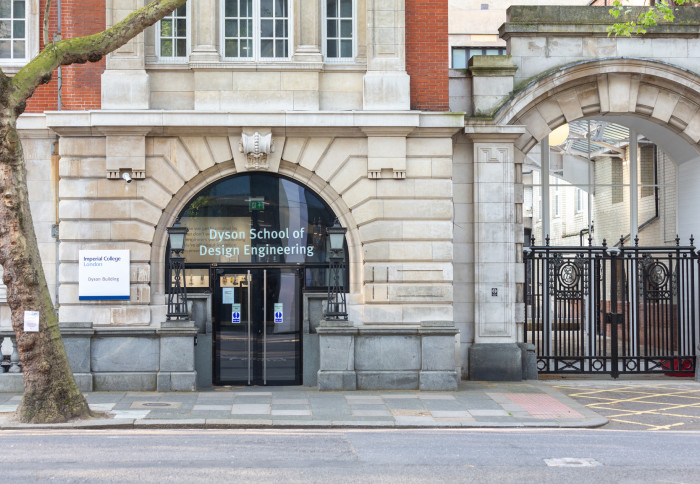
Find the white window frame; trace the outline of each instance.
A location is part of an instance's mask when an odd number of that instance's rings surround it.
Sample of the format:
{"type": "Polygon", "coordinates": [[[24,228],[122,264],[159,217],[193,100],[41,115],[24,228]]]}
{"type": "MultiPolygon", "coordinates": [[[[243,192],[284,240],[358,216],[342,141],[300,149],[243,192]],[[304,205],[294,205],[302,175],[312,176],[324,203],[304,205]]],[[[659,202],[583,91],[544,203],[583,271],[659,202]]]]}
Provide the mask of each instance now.
{"type": "Polygon", "coordinates": [[[192,27],[191,2],[186,2],[186,26],[187,24],[186,33],[186,55],[182,57],[170,56],[161,56],[161,36],[160,34],[161,30],[161,23],[160,19],[156,24],[155,29],[155,52],[159,63],[188,63],[191,52],[192,27]]]}
{"type": "Polygon", "coordinates": [[[357,55],[357,20],[358,16],[357,9],[358,0],[352,0],[352,50],[351,57],[328,57],[327,48],[327,0],[321,0],[322,4],[322,51],[325,63],[340,64],[354,62],[357,55]]]}
{"type": "Polygon", "coordinates": [[[222,59],[227,62],[250,63],[288,62],[292,59],[294,46],[294,0],[286,0],[287,4],[287,57],[261,57],[261,27],[260,0],[253,0],[253,56],[249,57],[226,57],[225,34],[225,0],[219,0],[219,32],[220,54],[222,59]]]}
{"type": "Polygon", "coordinates": [[[38,54],[39,48],[39,17],[37,13],[39,10],[38,0],[25,0],[25,14],[24,18],[25,24],[25,56],[22,58],[0,58],[0,65],[7,74],[14,74],[32,58],[38,54]]]}

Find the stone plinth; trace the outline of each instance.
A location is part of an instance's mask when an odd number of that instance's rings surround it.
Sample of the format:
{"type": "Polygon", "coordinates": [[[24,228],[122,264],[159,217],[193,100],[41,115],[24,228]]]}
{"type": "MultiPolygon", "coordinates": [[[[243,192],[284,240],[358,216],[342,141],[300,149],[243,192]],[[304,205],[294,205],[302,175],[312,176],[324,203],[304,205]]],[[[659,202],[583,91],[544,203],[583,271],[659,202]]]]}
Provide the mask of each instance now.
{"type": "Polygon", "coordinates": [[[424,322],[419,326],[365,326],[355,327],[349,322],[323,321],[318,329],[320,345],[320,369],[318,373],[319,390],[397,390],[401,389],[440,390],[456,390],[458,379],[455,362],[455,336],[458,332],[451,321],[424,322]]]}

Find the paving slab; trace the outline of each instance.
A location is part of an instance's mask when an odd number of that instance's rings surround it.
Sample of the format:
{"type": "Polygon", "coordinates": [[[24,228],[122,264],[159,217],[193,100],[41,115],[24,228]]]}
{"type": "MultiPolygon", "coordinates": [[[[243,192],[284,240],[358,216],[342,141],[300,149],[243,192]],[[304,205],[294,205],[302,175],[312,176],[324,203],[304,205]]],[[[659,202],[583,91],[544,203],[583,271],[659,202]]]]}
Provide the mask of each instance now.
{"type": "Polygon", "coordinates": [[[188,393],[130,392],[87,392],[86,397],[93,410],[108,415],[97,419],[54,425],[30,425],[17,423],[14,414],[22,395],[0,394],[0,429],[53,428],[74,428],[78,429],[139,427],[144,428],[254,428],[275,426],[288,428],[351,427],[371,428],[402,427],[421,428],[432,427],[596,427],[608,422],[592,409],[578,403],[549,384],[535,381],[515,383],[487,382],[462,382],[456,392],[388,391],[322,392],[310,387],[227,388],[188,393]]]}

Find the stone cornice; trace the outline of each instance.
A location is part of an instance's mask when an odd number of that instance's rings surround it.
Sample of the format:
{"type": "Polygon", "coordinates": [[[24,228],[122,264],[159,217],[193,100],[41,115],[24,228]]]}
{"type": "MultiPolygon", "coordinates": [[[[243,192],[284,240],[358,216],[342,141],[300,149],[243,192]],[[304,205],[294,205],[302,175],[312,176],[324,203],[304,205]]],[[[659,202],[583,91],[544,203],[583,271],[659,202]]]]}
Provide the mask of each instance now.
{"type": "MultiPolygon", "coordinates": [[[[507,21],[499,29],[500,37],[506,40],[513,36],[539,36],[546,35],[575,37],[588,36],[608,36],[607,28],[616,21],[609,12],[612,7],[576,6],[512,6],[507,9],[507,21]]],[[[693,8],[676,8],[674,13],[677,19],[672,23],[661,22],[657,26],[649,28],[645,37],[696,37],[700,26],[700,10],[693,8]]],[[[636,18],[645,7],[632,7],[629,18],[636,18]]]]}
{"type": "Polygon", "coordinates": [[[361,130],[384,129],[390,127],[413,132],[414,136],[424,129],[429,136],[435,136],[439,131],[448,137],[464,127],[464,113],[407,111],[368,111],[233,113],[186,111],[113,111],[101,110],[99,111],[47,112],[44,126],[63,136],[84,136],[101,135],[106,132],[112,134],[132,131],[136,126],[142,132],[152,135],[175,134],[192,134],[201,132],[205,134],[225,134],[232,130],[240,133],[241,127],[264,126],[271,128],[276,133],[314,128],[329,133],[334,132],[353,136],[362,136],[361,130]]]}

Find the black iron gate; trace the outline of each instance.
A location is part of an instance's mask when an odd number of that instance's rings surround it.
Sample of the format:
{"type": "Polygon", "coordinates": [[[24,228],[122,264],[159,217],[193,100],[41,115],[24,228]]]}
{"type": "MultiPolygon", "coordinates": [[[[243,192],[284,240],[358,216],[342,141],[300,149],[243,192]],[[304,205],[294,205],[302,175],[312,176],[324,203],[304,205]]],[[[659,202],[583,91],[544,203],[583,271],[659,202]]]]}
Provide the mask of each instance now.
{"type": "Polygon", "coordinates": [[[699,329],[699,258],[691,237],[689,246],[679,246],[679,238],[673,247],[624,247],[622,239],[617,247],[600,246],[574,247],[534,246],[525,249],[524,259],[526,266],[526,319],[524,341],[535,345],[539,373],[610,373],[614,378],[620,374],[643,373],[691,373],[695,371],[695,360],[699,329]]]}

